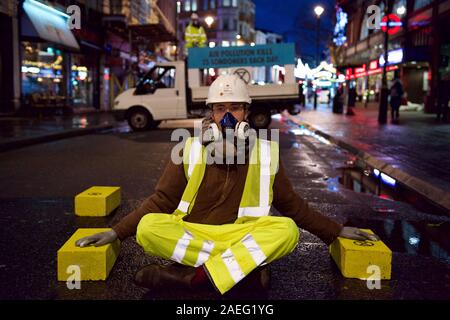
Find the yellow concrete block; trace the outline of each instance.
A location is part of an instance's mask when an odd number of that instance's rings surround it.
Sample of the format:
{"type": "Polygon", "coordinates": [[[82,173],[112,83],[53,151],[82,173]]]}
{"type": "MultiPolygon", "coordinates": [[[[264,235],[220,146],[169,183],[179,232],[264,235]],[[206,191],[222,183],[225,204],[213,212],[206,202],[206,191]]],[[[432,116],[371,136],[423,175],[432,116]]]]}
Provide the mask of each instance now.
{"type": "MultiPolygon", "coordinates": [[[[330,246],[329,249],[332,257],[341,271],[343,277],[365,279],[376,275],[374,267],[368,269],[368,267],[373,265],[378,267],[380,279],[391,279],[391,272],[392,252],[381,240],[377,241],[372,241],[368,240],[362,241],[338,237],[330,246]]],[[[360,229],[371,234],[374,234],[370,229],[360,229]]]]}
{"type": "Polygon", "coordinates": [[[109,214],[120,205],[121,198],[120,187],[95,186],[86,190],[79,194],[75,198],[75,214],[79,216],[105,216],[109,214]]]}
{"type": "Polygon", "coordinates": [[[120,246],[120,241],[117,240],[112,243],[100,247],[90,246],[81,248],[75,245],[76,241],[84,237],[111,230],[110,228],[91,228],[93,229],[79,228],[57,252],[57,269],[58,281],[67,281],[69,277],[73,274],[73,270],[68,272],[68,266],[79,266],[80,274],[80,281],[93,280],[106,280],[119,254],[120,246]]]}

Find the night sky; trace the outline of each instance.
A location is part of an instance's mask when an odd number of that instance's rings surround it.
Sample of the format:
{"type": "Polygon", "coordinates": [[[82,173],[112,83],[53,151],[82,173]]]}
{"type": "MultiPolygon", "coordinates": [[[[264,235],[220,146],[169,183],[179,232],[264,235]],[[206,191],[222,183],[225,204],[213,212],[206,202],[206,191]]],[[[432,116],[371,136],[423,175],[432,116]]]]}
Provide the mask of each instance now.
{"type": "MultiPolygon", "coordinates": [[[[284,36],[285,42],[296,42],[297,53],[301,56],[304,61],[314,64],[316,52],[316,27],[317,19],[314,12],[315,5],[321,5],[325,10],[321,17],[321,33],[320,42],[321,52],[327,49],[328,41],[331,41],[334,19],[334,10],[335,0],[253,0],[256,6],[256,28],[275,32],[284,36]]],[[[322,54],[322,59],[326,57],[322,54]]]]}

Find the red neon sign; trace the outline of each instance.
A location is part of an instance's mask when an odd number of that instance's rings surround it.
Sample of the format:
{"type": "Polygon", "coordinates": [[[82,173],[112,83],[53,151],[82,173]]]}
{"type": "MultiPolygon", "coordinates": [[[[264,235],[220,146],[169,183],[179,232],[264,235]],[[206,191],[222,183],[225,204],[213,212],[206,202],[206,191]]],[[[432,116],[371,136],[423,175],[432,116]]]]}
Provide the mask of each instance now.
{"type": "MultiPolygon", "coordinates": [[[[364,67],[359,68],[355,68],[355,74],[351,74],[351,69],[347,69],[346,72],[346,80],[349,80],[366,76],[371,75],[378,74],[382,73],[383,69],[383,68],[378,67],[375,69],[371,69],[367,71],[365,71],[365,65],[362,66],[364,67]],[[359,70],[359,72],[356,71],[359,70]]],[[[396,66],[387,66],[386,71],[392,71],[398,69],[399,67],[395,65],[396,66]]]]}

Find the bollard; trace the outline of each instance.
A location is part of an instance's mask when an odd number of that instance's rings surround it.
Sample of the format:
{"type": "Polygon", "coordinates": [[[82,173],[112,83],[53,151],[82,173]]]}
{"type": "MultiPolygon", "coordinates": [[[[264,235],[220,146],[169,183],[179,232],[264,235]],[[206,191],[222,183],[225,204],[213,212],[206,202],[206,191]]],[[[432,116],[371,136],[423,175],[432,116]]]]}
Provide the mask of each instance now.
{"type": "Polygon", "coordinates": [[[75,214],[79,216],[106,216],[109,214],[120,205],[121,198],[120,187],[94,186],[76,195],[75,200],[75,214]]]}
{"type": "Polygon", "coordinates": [[[93,246],[83,247],[76,246],[76,241],[84,237],[111,230],[110,228],[91,228],[93,229],[79,228],[57,252],[57,275],[58,281],[67,281],[71,275],[68,270],[69,267],[74,266],[79,267],[80,273],[80,277],[79,281],[96,280],[106,280],[119,254],[120,246],[120,241],[118,240],[106,245],[97,247],[93,246]]]}
{"type": "MultiPolygon", "coordinates": [[[[372,274],[368,270],[369,266],[379,266],[380,274],[379,280],[387,279],[391,279],[391,272],[392,252],[381,240],[377,241],[364,240],[364,241],[338,237],[330,246],[329,249],[331,255],[344,277],[351,278],[368,279],[372,274]]],[[[360,229],[368,233],[374,234],[370,229],[360,229]]]]}

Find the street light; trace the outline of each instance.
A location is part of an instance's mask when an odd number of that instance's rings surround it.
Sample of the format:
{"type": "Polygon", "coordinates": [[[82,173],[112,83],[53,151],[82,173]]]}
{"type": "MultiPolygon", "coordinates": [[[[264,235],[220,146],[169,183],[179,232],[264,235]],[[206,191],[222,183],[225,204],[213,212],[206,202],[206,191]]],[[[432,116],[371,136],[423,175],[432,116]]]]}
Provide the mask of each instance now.
{"type": "MultiPolygon", "coordinates": [[[[319,66],[319,47],[320,27],[320,17],[324,12],[324,8],[321,6],[319,5],[314,8],[314,11],[317,17],[316,37],[316,66],[319,66]]],[[[317,83],[314,92],[314,109],[318,108],[317,107],[317,83]]]]}
{"type": "Polygon", "coordinates": [[[205,18],[205,22],[208,26],[209,29],[214,22],[214,18],[210,16],[208,16],[205,18]]]}
{"type": "Polygon", "coordinates": [[[397,8],[397,14],[400,16],[404,15],[406,13],[406,9],[405,6],[400,6],[402,7],[397,8]]]}
{"type": "Polygon", "coordinates": [[[320,6],[316,6],[314,9],[314,11],[318,18],[320,18],[320,17],[324,11],[324,8],[320,6]]]}

